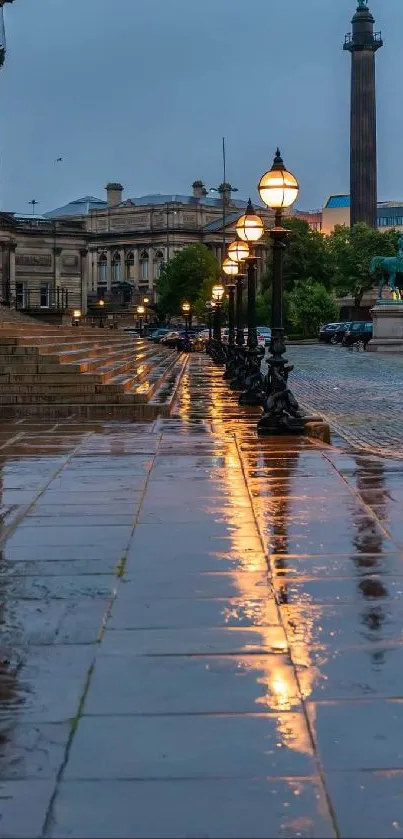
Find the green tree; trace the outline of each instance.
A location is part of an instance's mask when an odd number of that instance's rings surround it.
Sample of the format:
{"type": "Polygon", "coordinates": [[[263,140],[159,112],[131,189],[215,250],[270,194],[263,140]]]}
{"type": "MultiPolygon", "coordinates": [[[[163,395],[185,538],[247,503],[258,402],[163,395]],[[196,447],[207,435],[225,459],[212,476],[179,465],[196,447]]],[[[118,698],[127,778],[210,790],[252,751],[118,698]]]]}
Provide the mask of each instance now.
{"type": "Polygon", "coordinates": [[[390,256],[396,253],[397,234],[394,230],[384,232],[372,228],[364,223],[357,223],[352,229],[343,225],[336,226],[334,230],[326,239],[326,245],[329,256],[331,280],[333,286],[339,297],[350,293],[354,298],[356,308],[360,305],[364,293],[372,289],[375,283],[369,272],[369,266],[371,259],[375,256],[390,256]]]}
{"type": "Polygon", "coordinates": [[[287,294],[289,324],[293,326],[297,332],[305,337],[312,337],[317,335],[319,328],[322,323],[331,321],[336,319],[338,310],[334,297],[322,284],[317,282],[312,277],[304,281],[297,281],[292,291],[287,294]]]}
{"type": "MultiPolygon", "coordinates": [[[[286,219],[284,225],[289,232],[284,253],[284,264],[283,268],[284,286],[286,291],[292,291],[296,283],[307,278],[311,278],[327,287],[330,287],[331,279],[328,250],[325,238],[320,232],[313,231],[305,220],[296,218],[286,219]]],[[[269,262],[266,274],[262,281],[263,290],[272,286],[272,261],[269,255],[269,262]]]]}
{"type": "Polygon", "coordinates": [[[194,306],[199,297],[202,287],[206,284],[213,284],[219,273],[219,266],[216,258],[204,244],[197,243],[188,246],[179,251],[164,269],[157,281],[156,286],[159,298],[158,309],[168,317],[180,313],[182,301],[186,300],[194,306]]]}

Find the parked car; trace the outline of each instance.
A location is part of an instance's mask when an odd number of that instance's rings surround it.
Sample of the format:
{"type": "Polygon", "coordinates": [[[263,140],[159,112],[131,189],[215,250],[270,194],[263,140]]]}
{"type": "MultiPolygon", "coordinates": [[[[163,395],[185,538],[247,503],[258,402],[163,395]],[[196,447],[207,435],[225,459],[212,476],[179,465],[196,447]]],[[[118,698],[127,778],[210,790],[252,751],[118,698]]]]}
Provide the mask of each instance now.
{"type": "Polygon", "coordinates": [[[332,335],[329,343],[336,344],[341,343],[347,330],[348,330],[352,322],[346,322],[339,325],[332,335]]]}
{"type": "Polygon", "coordinates": [[[159,343],[164,336],[170,331],[168,328],[162,328],[162,327],[155,330],[148,336],[150,341],[151,340],[155,343],[159,343]]]}
{"type": "Polygon", "coordinates": [[[320,327],[319,334],[319,341],[323,342],[330,343],[333,336],[336,331],[339,327],[344,325],[344,322],[332,322],[324,325],[320,327]]]}
{"type": "Polygon", "coordinates": [[[342,345],[347,347],[352,345],[359,341],[363,343],[365,347],[370,340],[371,340],[373,332],[373,326],[372,322],[357,321],[355,322],[351,322],[342,340],[342,345]]]}
{"type": "Polygon", "coordinates": [[[179,331],[174,330],[170,330],[160,338],[159,343],[164,346],[172,347],[176,347],[177,342],[180,335],[179,331]]]}
{"type": "MultiPolygon", "coordinates": [[[[270,344],[272,332],[271,328],[264,326],[258,326],[257,328],[258,336],[261,335],[264,337],[265,341],[265,346],[269,348],[270,344]]],[[[259,342],[259,337],[258,340],[259,342]]]]}

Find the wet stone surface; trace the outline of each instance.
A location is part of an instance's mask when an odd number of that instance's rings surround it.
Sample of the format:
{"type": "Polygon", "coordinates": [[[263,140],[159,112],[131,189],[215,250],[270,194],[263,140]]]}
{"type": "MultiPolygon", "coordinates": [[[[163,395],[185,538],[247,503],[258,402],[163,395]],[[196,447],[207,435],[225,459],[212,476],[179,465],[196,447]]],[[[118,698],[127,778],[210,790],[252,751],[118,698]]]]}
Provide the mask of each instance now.
{"type": "MultiPolygon", "coordinates": [[[[401,793],[403,774],[403,681],[400,664],[403,651],[403,459],[374,454],[365,394],[356,411],[347,409],[348,388],[359,387],[370,360],[363,354],[341,356],[336,348],[302,349],[296,385],[329,409],[336,360],[350,365],[345,394],[340,394],[334,416],[369,447],[365,451],[342,442],[330,447],[305,439],[257,439],[255,410],[241,409],[222,381],[222,371],[204,357],[191,357],[180,386],[173,417],[151,423],[20,422],[0,425],[0,835],[14,837],[226,837],[342,837],[393,837],[403,832],[401,793]],[[321,389],[315,384],[326,358],[329,371],[321,389]]],[[[402,438],[395,398],[387,403],[389,428],[402,438]]],[[[389,374],[397,382],[401,367],[393,362],[389,374]]],[[[379,435],[385,452],[394,437],[379,435]]],[[[383,377],[382,359],[373,366],[383,377]]]]}

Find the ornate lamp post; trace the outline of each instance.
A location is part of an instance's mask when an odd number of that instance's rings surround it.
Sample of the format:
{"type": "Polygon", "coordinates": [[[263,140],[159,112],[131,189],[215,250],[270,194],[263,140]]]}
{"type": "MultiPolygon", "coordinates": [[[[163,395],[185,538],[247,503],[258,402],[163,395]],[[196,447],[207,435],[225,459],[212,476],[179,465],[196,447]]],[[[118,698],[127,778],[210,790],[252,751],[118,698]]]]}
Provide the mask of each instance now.
{"type": "Polygon", "coordinates": [[[264,232],[264,225],[262,220],[255,212],[252,204],[249,198],[246,212],[238,221],[236,225],[236,231],[241,242],[248,245],[249,251],[247,258],[247,286],[248,290],[247,311],[247,320],[248,330],[246,364],[245,374],[243,378],[246,389],[240,394],[239,404],[261,405],[260,386],[261,381],[260,364],[261,359],[259,355],[256,325],[256,285],[257,261],[254,246],[261,238],[264,232]]]}
{"type": "Polygon", "coordinates": [[[189,302],[185,301],[182,305],[182,311],[185,317],[185,330],[186,334],[187,334],[189,326],[189,315],[191,307],[189,302]]]}
{"type": "Polygon", "coordinates": [[[236,359],[235,346],[235,285],[234,278],[238,275],[239,269],[239,265],[228,256],[223,262],[222,268],[224,273],[228,278],[226,285],[226,289],[228,294],[228,349],[226,361],[226,367],[224,375],[224,379],[233,379],[235,372],[235,363],[236,359]]]}
{"type": "Polygon", "coordinates": [[[99,328],[104,328],[104,313],[105,301],[101,298],[98,302],[100,309],[99,328]]]}
{"type": "Polygon", "coordinates": [[[258,188],[262,200],[267,206],[275,211],[275,225],[269,232],[273,243],[272,332],[268,365],[267,386],[264,413],[258,423],[258,431],[265,434],[300,433],[304,430],[304,421],[297,402],[287,385],[288,376],[293,368],[284,357],[285,349],[283,318],[283,260],[287,231],[283,226],[283,209],[292,206],[298,196],[299,186],[295,176],[285,168],[279,149],[277,149],[272,168],[261,177],[258,188]]]}
{"type": "Polygon", "coordinates": [[[221,307],[222,303],[225,293],[225,288],[221,283],[217,283],[217,284],[213,286],[212,293],[212,300],[215,304],[214,311],[214,318],[213,337],[221,346],[221,307]]]}
{"type": "Polygon", "coordinates": [[[142,305],[138,305],[136,310],[138,319],[139,327],[139,332],[141,338],[143,334],[143,320],[145,313],[145,307],[142,305]]]}
{"type": "Polygon", "coordinates": [[[248,259],[250,251],[248,243],[241,240],[236,240],[228,246],[228,256],[232,261],[237,263],[238,267],[236,286],[236,344],[241,347],[245,344],[243,324],[243,278],[244,272],[240,270],[243,266],[243,263],[248,259]]]}
{"type": "Polygon", "coordinates": [[[15,1],[13,0],[0,0],[0,68],[2,68],[5,62],[6,52],[6,42],[4,21],[3,12],[3,7],[6,3],[10,3],[15,1]]]}
{"type": "Polygon", "coordinates": [[[206,302],[206,309],[208,316],[208,326],[209,334],[208,343],[206,348],[206,352],[210,352],[212,337],[212,325],[213,313],[216,303],[212,300],[206,302]]]}
{"type": "Polygon", "coordinates": [[[144,296],[143,298],[143,302],[145,310],[145,322],[147,325],[148,321],[148,305],[150,301],[148,296],[144,296]]]}

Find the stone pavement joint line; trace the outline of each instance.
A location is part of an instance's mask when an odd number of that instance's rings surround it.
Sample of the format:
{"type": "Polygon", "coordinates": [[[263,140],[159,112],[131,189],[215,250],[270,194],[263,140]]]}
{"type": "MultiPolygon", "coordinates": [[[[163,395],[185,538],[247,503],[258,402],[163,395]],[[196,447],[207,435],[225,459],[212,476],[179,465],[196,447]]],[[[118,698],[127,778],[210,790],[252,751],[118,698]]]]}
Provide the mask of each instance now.
{"type": "Polygon", "coordinates": [[[222,380],[222,372],[203,356],[192,356],[179,388],[174,416],[148,423],[25,422],[0,424],[2,545],[0,569],[0,833],[5,836],[22,837],[244,837],[391,837],[403,822],[403,756],[398,733],[403,725],[402,616],[403,578],[403,463],[350,449],[345,451],[305,439],[258,439],[255,432],[256,410],[242,411],[222,380]]]}

